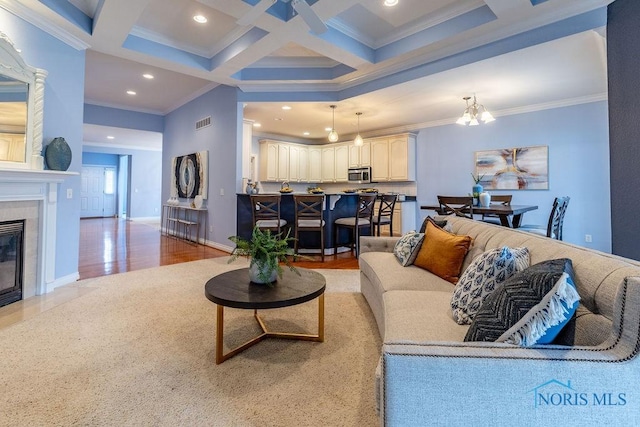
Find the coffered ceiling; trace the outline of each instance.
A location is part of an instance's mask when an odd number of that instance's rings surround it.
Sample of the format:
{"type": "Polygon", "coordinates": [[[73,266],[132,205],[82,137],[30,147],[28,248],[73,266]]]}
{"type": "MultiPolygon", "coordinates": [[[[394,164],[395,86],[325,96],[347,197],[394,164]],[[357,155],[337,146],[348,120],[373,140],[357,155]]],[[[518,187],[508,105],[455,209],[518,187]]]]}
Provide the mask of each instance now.
{"type": "MultiPolygon", "coordinates": [[[[400,0],[395,7],[383,6],[383,0],[307,0],[312,14],[326,24],[327,31],[315,34],[291,4],[299,0],[278,0],[247,26],[237,24],[268,0],[0,0],[0,5],[80,49],[87,48],[85,95],[87,103],[165,114],[218,85],[239,87],[246,117],[261,123],[260,132],[314,139],[326,137],[325,127],[331,125],[330,104],[336,104],[336,129],[344,135],[356,132],[356,112],[362,112],[360,128],[364,134],[386,129],[408,129],[453,121],[465,108],[461,97],[475,94],[496,115],[606,98],[606,53],[602,27],[607,16],[602,10],[611,0],[400,0]],[[203,15],[208,21],[202,25],[193,20],[194,15],[203,15]],[[142,78],[143,73],[153,74],[153,79],[142,78]],[[281,110],[286,103],[292,110],[281,110]]],[[[90,138],[101,138],[97,131],[90,138]]]]}

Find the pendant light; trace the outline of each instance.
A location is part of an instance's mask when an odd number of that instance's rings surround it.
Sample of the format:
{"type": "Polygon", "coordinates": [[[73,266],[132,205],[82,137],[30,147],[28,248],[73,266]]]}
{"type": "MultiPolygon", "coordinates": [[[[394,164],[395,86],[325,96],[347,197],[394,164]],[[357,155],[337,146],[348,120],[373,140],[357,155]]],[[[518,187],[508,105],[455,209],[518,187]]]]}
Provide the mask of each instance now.
{"type": "Polygon", "coordinates": [[[357,117],[357,128],[358,132],[357,135],[354,140],[354,145],[357,146],[362,146],[363,144],[363,139],[360,134],[359,129],[360,116],[364,113],[361,112],[358,112],[356,113],[357,117]]]}
{"type": "Polygon", "coordinates": [[[331,142],[337,142],[339,138],[339,136],[335,129],[335,111],[336,105],[329,105],[332,110],[332,128],[329,134],[328,135],[328,140],[331,142]]]}

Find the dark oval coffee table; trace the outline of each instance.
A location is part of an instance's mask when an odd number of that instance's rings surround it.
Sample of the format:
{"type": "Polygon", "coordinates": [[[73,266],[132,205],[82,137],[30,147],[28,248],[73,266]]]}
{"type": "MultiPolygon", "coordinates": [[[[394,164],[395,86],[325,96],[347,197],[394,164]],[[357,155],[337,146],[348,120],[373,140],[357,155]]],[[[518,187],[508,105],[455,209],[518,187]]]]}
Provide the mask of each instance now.
{"type": "Polygon", "coordinates": [[[304,340],[320,342],[324,342],[324,294],[326,283],[324,276],[316,272],[302,268],[296,268],[300,275],[286,268],[274,286],[270,287],[266,285],[249,282],[248,268],[228,272],[212,277],[205,285],[205,296],[217,305],[216,346],[216,364],[219,364],[266,338],[278,338],[304,340]],[[263,321],[258,315],[257,310],[287,307],[310,301],[318,297],[318,334],[305,334],[268,331],[263,321]],[[225,354],[223,352],[224,307],[228,307],[254,310],[254,316],[263,332],[259,335],[225,354]]]}

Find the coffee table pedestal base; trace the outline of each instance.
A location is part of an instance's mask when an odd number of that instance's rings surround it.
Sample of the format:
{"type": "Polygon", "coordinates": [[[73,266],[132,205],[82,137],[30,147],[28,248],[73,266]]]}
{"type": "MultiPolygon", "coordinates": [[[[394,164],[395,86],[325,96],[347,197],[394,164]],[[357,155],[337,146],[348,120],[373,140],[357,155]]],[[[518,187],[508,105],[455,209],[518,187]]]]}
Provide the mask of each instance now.
{"type": "Polygon", "coordinates": [[[217,305],[216,342],[216,364],[219,364],[263,340],[267,338],[275,338],[322,342],[324,341],[324,293],[318,297],[318,332],[316,335],[310,334],[290,333],[282,332],[270,332],[263,321],[258,315],[257,310],[254,310],[254,317],[262,329],[263,333],[235,348],[225,354],[223,353],[224,305],[217,305]]]}

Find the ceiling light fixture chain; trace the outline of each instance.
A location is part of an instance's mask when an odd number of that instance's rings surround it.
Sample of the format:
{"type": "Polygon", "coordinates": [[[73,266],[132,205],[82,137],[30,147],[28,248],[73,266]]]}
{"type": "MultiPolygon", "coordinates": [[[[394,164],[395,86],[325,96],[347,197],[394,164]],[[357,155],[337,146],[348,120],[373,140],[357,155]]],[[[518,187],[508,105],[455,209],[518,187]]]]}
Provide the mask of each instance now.
{"type": "Polygon", "coordinates": [[[478,114],[481,113],[479,118],[486,124],[496,120],[491,114],[485,107],[484,105],[478,103],[474,93],[473,99],[473,103],[471,105],[469,104],[470,96],[463,97],[463,99],[466,103],[466,107],[464,111],[462,116],[456,121],[457,124],[464,125],[475,126],[479,125],[478,114]]]}
{"type": "Polygon", "coordinates": [[[331,142],[337,142],[339,138],[339,136],[335,129],[335,110],[337,106],[335,105],[329,105],[332,110],[332,128],[328,135],[328,140],[331,142]]]}
{"type": "Polygon", "coordinates": [[[360,112],[358,112],[356,113],[357,117],[357,135],[354,140],[354,145],[357,146],[362,146],[364,142],[363,139],[360,134],[360,130],[359,126],[360,122],[360,116],[364,113],[360,112]]]}

